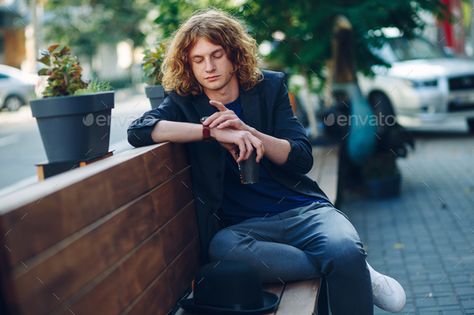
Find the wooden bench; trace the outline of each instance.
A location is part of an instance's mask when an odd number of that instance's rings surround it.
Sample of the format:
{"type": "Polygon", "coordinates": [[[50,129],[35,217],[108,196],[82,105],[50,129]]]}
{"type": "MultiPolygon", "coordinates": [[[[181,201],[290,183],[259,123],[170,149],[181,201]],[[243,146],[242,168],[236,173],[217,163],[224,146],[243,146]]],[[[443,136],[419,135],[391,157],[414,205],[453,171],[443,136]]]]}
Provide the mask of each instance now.
{"type": "MultiPolygon", "coordinates": [[[[10,194],[0,199],[0,239],[4,247],[0,252],[0,314],[88,314],[151,314],[158,315],[176,311],[176,302],[188,292],[193,275],[199,267],[199,248],[189,165],[182,145],[167,143],[126,151],[82,168],[75,169],[10,194]]],[[[299,314],[306,315],[314,312],[320,285],[318,280],[266,287],[281,296],[281,302],[277,314],[299,314]]],[[[320,176],[319,161],[311,174],[320,176]]]]}
{"type": "Polygon", "coordinates": [[[309,177],[316,181],[330,199],[333,204],[338,205],[341,198],[339,180],[339,155],[340,149],[338,144],[333,144],[333,145],[313,147],[313,154],[315,162],[312,169],[308,174],[309,177]]]}

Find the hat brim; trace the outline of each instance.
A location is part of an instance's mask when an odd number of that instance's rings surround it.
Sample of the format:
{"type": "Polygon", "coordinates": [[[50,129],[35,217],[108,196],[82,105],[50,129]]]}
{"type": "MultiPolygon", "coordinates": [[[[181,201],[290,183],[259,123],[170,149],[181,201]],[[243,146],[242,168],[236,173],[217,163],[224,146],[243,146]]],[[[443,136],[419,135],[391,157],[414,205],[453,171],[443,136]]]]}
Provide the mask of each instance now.
{"type": "Polygon", "coordinates": [[[206,314],[221,314],[223,313],[231,315],[243,314],[250,315],[264,314],[273,311],[278,307],[279,301],[278,296],[272,293],[263,291],[263,301],[264,305],[262,308],[250,310],[241,310],[205,305],[196,305],[193,298],[186,299],[179,301],[179,305],[186,311],[193,313],[197,313],[206,312],[206,314]]]}

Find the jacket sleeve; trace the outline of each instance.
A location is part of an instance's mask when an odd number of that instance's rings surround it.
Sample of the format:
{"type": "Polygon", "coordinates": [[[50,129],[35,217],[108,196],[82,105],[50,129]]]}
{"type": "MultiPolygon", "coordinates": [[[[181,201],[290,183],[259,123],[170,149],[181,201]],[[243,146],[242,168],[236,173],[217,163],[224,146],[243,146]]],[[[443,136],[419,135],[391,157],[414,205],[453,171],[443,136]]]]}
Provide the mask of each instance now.
{"type": "Polygon", "coordinates": [[[169,96],[164,99],[164,100],[158,107],[146,112],[139,118],[133,121],[128,128],[127,132],[128,136],[128,141],[132,146],[137,147],[155,144],[151,136],[153,130],[155,126],[160,120],[177,121],[183,121],[184,119],[182,112],[177,105],[173,102],[169,96]]]}
{"type": "Polygon", "coordinates": [[[289,100],[287,88],[283,80],[280,83],[280,84],[275,102],[274,112],[275,122],[275,137],[288,140],[290,144],[291,148],[287,161],[283,165],[279,166],[287,171],[293,173],[305,174],[309,172],[313,165],[313,161],[312,148],[307,136],[304,128],[294,115],[289,100]]]}

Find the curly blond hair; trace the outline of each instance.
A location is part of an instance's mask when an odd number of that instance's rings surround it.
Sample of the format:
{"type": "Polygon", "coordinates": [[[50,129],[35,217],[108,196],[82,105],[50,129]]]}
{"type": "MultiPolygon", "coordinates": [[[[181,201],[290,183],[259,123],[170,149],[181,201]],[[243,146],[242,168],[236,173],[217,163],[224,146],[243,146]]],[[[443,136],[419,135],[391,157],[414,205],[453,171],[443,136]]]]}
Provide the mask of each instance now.
{"type": "Polygon", "coordinates": [[[196,95],[202,93],[202,88],[196,79],[192,71],[188,58],[189,53],[199,38],[205,38],[214,44],[222,46],[225,51],[227,56],[234,66],[237,78],[241,87],[246,90],[250,89],[263,79],[263,75],[258,68],[257,47],[255,39],[248,35],[243,26],[237,19],[226,13],[215,9],[196,12],[185,22],[178,29],[168,49],[161,68],[163,73],[162,85],[166,91],[174,91],[180,95],[185,96],[191,94],[196,95]]]}

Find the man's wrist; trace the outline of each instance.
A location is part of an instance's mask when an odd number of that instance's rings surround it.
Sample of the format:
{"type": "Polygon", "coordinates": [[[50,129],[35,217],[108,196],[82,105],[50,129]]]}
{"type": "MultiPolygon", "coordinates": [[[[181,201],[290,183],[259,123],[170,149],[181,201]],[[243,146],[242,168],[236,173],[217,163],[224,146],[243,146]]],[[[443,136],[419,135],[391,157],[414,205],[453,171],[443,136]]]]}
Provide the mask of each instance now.
{"type": "Polygon", "coordinates": [[[212,139],[216,139],[216,132],[219,130],[216,128],[210,128],[210,136],[212,139]]]}
{"type": "Polygon", "coordinates": [[[209,141],[214,139],[214,138],[211,134],[211,128],[208,127],[210,126],[202,125],[202,140],[205,141],[209,141]]]}
{"type": "Polygon", "coordinates": [[[254,136],[258,138],[259,138],[259,132],[256,128],[249,126],[247,127],[247,131],[251,133],[254,136]]]}

